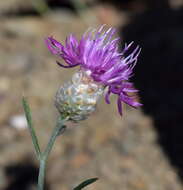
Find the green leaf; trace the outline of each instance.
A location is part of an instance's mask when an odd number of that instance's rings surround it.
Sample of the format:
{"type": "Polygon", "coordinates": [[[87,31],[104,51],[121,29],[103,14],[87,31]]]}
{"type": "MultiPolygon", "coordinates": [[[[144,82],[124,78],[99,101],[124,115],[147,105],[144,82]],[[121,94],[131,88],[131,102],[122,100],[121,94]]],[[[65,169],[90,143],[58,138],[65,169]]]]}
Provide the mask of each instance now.
{"type": "Polygon", "coordinates": [[[22,99],[22,103],[24,110],[28,125],[29,130],[31,135],[33,144],[36,152],[37,158],[39,159],[41,155],[41,153],[37,137],[35,131],[33,127],[32,117],[31,115],[31,111],[27,101],[24,96],[22,99]]]}
{"type": "Polygon", "coordinates": [[[67,127],[66,125],[63,125],[59,130],[57,134],[57,136],[58,136],[62,135],[65,131],[67,127]]]}
{"type": "Polygon", "coordinates": [[[93,183],[99,179],[97,178],[90,178],[92,179],[88,179],[83,182],[73,189],[74,190],[80,190],[89,185],[93,183]]]}

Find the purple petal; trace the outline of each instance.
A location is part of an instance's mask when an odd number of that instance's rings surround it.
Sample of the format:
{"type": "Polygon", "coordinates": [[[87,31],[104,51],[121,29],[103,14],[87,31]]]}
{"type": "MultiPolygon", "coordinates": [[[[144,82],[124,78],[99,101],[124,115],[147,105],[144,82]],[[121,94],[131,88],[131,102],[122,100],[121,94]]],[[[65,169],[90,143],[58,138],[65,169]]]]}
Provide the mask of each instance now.
{"type": "Polygon", "coordinates": [[[123,92],[126,92],[129,93],[127,92],[131,93],[138,92],[138,90],[134,88],[133,84],[130,82],[127,82],[123,83],[123,92]]]}
{"type": "Polygon", "coordinates": [[[52,37],[47,37],[49,38],[45,39],[45,42],[47,46],[51,53],[58,55],[60,55],[62,51],[63,45],[56,40],[52,37]]]}
{"type": "Polygon", "coordinates": [[[122,101],[131,106],[135,108],[142,106],[143,105],[139,103],[134,100],[134,97],[130,97],[126,95],[122,94],[121,93],[120,97],[122,101]]]}
{"type": "Polygon", "coordinates": [[[118,97],[117,104],[119,113],[122,117],[122,105],[120,97],[118,97]]]}
{"type": "Polygon", "coordinates": [[[124,88],[123,90],[124,92],[133,93],[138,92],[138,90],[136,89],[124,88]]]}
{"type": "Polygon", "coordinates": [[[60,66],[64,68],[71,68],[79,65],[80,64],[70,65],[64,65],[61,63],[57,61],[55,62],[60,66]]]}
{"type": "Polygon", "coordinates": [[[111,92],[112,91],[108,90],[105,96],[105,100],[107,104],[110,104],[109,95],[110,97],[111,92]]]}

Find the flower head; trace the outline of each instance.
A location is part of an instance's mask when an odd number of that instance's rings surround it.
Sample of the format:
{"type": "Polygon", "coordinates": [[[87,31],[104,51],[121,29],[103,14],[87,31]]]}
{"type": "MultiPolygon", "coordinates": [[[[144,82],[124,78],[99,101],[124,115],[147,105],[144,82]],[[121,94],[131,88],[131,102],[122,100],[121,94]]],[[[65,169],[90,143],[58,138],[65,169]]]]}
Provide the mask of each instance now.
{"type": "Polygon", "coordinates": [[[139,46],[132,50],[133,42],[128,45],[125,45],[124,49],[120,53],[118,50],[118,46],[119,38],[113,38],[116,29],[110,28],[106,31],[102,25],[98,30],[94,29],[88,30],[79,40],[72,34],[67,37],[64,45],[59,42],[52,37],[47,37],[46,42],[47,46],[52,53],[62,58],[65,62],[65,65],[57,61],[57,64],[65,68],[69,68],[79,66],[82,71],[86,73],[87,77],[92,79],[96,84],[101,85],[107,90],[105,97],[106,103],[110,103],[109,97],[111,94],[115,94],[118,96],[117,103],[119,112],[122,116],[122,102],[136,108],[142,105],[136,101],[134,95],[137,91],[129,80],[133,73],[133,69],[137,61],[138,56],[140,52],[139,46]]]}

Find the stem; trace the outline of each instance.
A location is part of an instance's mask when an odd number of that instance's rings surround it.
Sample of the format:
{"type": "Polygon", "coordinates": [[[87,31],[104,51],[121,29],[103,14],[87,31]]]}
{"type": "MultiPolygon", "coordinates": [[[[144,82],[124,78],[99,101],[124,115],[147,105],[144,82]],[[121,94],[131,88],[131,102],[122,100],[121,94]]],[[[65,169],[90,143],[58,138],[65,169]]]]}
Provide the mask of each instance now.
{"type": "Polygon", "coordinates": [[[48,143],[44,152],[41,154],[40,159],[40,164],[38,180],[38,186],[37,190],[43,190],[44,188],[45,175],[46,167],[47,160],[50,153],[52,149],[54,144],[57,137],[65,131],[66,127],[64,124],[66,120],[67,122],[67,118],[60,118],[57,123],[54,129],[53,130],[52,134],[48,143]]]}
{"type": "Polygon", "coordinates": [[[46,160],[42,159],[40,161],[39,175],[38,178],[38,190],[43,190],[44,188],[44,181],[45,177],[46,165],[46,160]]]}

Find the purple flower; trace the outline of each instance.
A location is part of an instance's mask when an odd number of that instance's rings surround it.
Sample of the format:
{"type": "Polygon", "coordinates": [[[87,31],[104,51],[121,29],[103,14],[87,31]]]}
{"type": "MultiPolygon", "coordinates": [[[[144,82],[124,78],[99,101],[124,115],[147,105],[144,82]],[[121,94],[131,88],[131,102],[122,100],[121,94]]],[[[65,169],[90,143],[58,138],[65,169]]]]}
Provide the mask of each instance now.
{"type": "Polygon", "coordinates": [[[136,108],[142,105],[136,101],[135,93],[137,92],[132,83],[128,81],[133,73],[133,69],[136,63],[141,49],[138,46],[132,51],[133,42],[125,46],[121,53],[118,50],[118,46],[119,38],[113,38],[114,32],[115,34],[115,29],[109,28],[106,32],[103,25],[98,30],[94,29],[88,31],[82,36],[80,40],[77,40],[75,36],[71,34],[67,37],[65,42],[65,46],[56,40],[52,37],[47,37],[46,42],[47,46],[52,53],[59,56],[64,60],[66,64],[62,64],[57,61],[57,64],[65,68],[69,68],[74,67],[79,65],[81,69],[85,71],[93,80],[99,84],[104,86],[107,90],[105,97],[106,102],[109,104],[110,102],[109,97],[112,93],[118,96],[117,104],[120,115],[122,115],[122,102],[123,102],[135,108],[136,108]]]}

